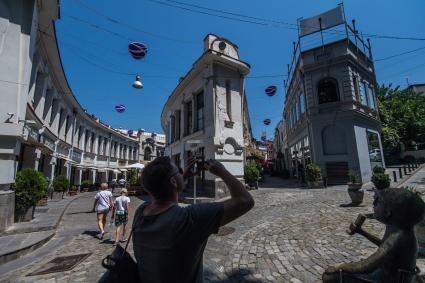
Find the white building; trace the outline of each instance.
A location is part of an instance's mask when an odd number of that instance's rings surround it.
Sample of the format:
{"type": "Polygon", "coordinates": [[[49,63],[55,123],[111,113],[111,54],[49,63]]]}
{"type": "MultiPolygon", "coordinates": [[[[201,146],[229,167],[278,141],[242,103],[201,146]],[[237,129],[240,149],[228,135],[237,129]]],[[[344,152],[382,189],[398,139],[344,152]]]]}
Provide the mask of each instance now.
{"type": "Polygon", "coordinates": [[[28,0],[1,0],[0,5],[0,92],[2,100],[0,107],[0,232],[13,222],[14,204],[14,193],[10,189],[10,185],[14,183],[16,172],[22,168],[33,168],[42,172],[52,181],[55,176],[65,174],[73,185],[79,185],[82,180],[89,180],[93,183],[110,180],[119,172],[119,168],[137,161],[138,155],[138,141],[121,134],[85,111],[73,95],[62,66],[55,30],[55,22],[59,17],[59,1],[55,0],[32,1],[28,0]]]}
{"type": "Polygon", "coordinates": [[[144,163],[151,161],[157,157],[163,156],[165,148],[166,142],[166,136],[163,134],[152,132],[148,132],[143,129],[139,129],[138,133],[139,143],[139,162],[144,163]]]}
{"type": "MultiPolygon", "coordinates": [[[[195,62],[192,68],[179,83],[166,102],[161,115],[161,123],[167,138],[166,155],[171,156],[174,162],[182,167],[193,154],[205,159],[213,158],[222,162],[227,169],[238,178],[242,178],[244,171],[244,151],[246,143],[250,140],[248,110],[245,97],[244,77],[250,72],[250,66],[239,59],[238,46],[223,38],[210,34],[204,38],[204,52],[195,62]]],[[[227,191],[224,183],[208,172],[203,172],[197,183],[197,191],[202,195],[209,197],[219,197],[225,195],[227,191]]]]}

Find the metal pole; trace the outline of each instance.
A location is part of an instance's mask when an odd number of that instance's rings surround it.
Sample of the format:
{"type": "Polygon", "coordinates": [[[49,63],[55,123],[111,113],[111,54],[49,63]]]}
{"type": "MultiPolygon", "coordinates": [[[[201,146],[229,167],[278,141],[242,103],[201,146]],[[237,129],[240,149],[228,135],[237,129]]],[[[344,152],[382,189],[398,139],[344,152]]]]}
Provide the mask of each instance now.
{"type": "Polygon", "coordinates": [[[406,166],[403,166],[404,175],[407,175],[407,171],[406,166]]]}
{"type": "Polygon", "coordinates": [[[399,178],[402,179],[402,171],[401,167],[398,168],[399,174],[399,178]]]}
{"type": "MultiPolygon", "coordinates": [[[[197,177],[195,173],[194,179],[194,204],[196,204],[196,177],[197,177]]],[[[195,172],[196,172],[197,168],[197,166],[195,162],[194,167],[195,172]]]]}
{"type": "Polygon", "coordinates": [[[393,171],[393,177],[395,184],[397,181],[397,176],[396,171],[393,171]]]}

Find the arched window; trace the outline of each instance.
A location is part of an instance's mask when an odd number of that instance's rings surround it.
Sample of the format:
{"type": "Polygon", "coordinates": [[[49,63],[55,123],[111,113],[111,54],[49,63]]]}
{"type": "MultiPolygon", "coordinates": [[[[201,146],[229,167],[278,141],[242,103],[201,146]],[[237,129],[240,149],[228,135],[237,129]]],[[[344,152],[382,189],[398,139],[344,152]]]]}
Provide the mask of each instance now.
{"type": "Polygon", "coordinates": [[[144,160],[146,161],[150,161],[151,157],[151,151],[150,147],[146,147],[144,150],[144,160]]]}
{"type": "Polygon", "coordinates": [[[319,104],[322,104],[332,102],[339,101],[338,88],[338,81],[332,78],[326,78],[321,80],[320,80],[317,87],[318,99],[319,104]]]}

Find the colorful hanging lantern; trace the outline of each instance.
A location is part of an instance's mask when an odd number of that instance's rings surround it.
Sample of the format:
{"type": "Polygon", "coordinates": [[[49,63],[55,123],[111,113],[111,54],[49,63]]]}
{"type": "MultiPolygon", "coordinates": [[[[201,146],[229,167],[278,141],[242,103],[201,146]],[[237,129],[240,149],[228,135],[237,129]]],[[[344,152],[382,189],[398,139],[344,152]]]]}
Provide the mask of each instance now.
{"type": "Polygon", "coordinates": [[[137,59],[141,59],[145,57],[148,51],[148,50],[147,46],[142,43],[138,42],[132,42],[128,44],[128,49],[133,58],[137,59]]]}
{"type": "Polygon", "coordinates": [[[133,130],[129,129],[127,132],[130,137],[133,133],[133,130]]]}
{"type": "Polygon", "coordinates": [[[270,125],[271,124],[271,120],[270,119],[266,119],[262,122],[266,125],[270,125]]]}
{"type": "Polygon", "coordinates": [[[273,85],[274,86],[270,86],[265,89],[265,93],[269,96],[270,96],[270,97],[275,95],[277,91],[277,87],[273,85]]]}
{"type": "Polygon", "coordinates": [[[266,139],[266,136],[262,136],[261,139],[262,141],[266,141],[267,137],[266,139]]]}
{"type": "Polygon", "coordinates": [[[120,113],[123,113],[124,112],[126,108],[125,105],[121,104],[115,106],[115,110],[120,113]]]}

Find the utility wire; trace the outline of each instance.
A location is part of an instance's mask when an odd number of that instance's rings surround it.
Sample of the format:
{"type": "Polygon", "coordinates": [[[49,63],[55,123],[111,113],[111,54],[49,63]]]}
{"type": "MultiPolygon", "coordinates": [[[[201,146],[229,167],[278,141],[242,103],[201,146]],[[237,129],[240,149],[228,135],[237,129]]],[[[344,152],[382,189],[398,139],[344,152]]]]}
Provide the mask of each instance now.
{"type": "MultiPolygon", "coordinates": [[[[194,13],[198,13],[232,20],[266,26],[268,26],[267,22],[277,24],[284,25],[288,27],[286,28],[297,30],[297,27],[291,28],[287,26],[296,26],[298,24],[293,24],[286,22],[254,17],[238,13],[215,9],[210,8],[198,5],[186,3],[178,1],[170,0],[162,0],[164,1],[156,0],[147,0],[155,3],[162,5],[176,8],[189,11],[194,13]],[[218,13],[226,14],[244,18],[254,19],[257,21],[251,21],[219,15],[193,9],[186,7],[192,7],[218,13]],[[169,4],[173,2],[175,4],[169,4]],[[182,4],[184,6],[178,6],[182,4]]],[[[425,38],[413,37],[404,37],[388,35],[372,34],[362,34],[366,37],[385,39],[406,40],[425,41],[425,38]]],[[[327,31],[323,31],[323,33],[336,33],[345,34],[345,32],[337,32],[335,31],[331,32],[327,31]]]]}
{"type": "Polygon", "coordinates": [[[187,41],[162,35],[137,28],[136,26],[122,21],[111,17],[105,14],[90,6],[79,0],[74,0],[77,4],[86,9],[104,18],[110,22],[117,25],[122,25],[128,28],[136,31],[150,36],[175,42],[179,42],[189,44],[195,44],[195,42],[191,41],[187,41]]]}
{"type": "Polygon", "coordinates": [[[425,45],[424,47],[422,47],[408,51],[396,54],[386,57],[380,59],[376,59],[375,62],[383,61],[386,60],[390,59],[404,55],[418,51],[425,49],[425,45]]]}

